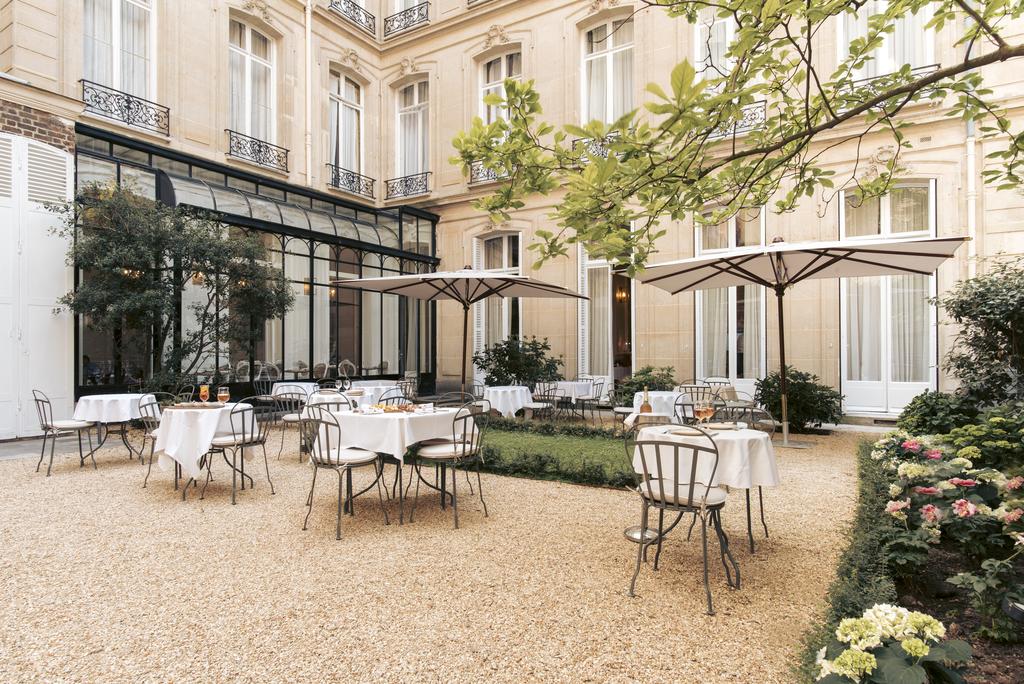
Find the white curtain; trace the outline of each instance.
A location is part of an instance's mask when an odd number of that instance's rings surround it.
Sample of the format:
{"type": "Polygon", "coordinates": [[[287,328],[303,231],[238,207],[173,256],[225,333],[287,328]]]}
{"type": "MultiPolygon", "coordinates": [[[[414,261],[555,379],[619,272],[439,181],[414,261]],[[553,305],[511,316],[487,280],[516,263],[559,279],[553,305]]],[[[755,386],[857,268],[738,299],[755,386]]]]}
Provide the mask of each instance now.
{"type": "Polygon", "coordinates": [[[612,122],[633,109],[633,49],[629,48],[612,54],[612,73],[613,97],[611,119],[612,122]]]}
{"type": "Polygon", "coordinates": [[[148,86],[151,48],[150,43],[150,18],[149,0],[122,0],[121,11],[121,78],[120,89],[138,97],[149,98],[148,86]]]}
{"type": "Polygon", "coordinates": [[[876,235],[881,233],[881,206],[879,197],[868,198],[861,201],[852,193],[845,193],[844,220],[845,237],[854,237],[876,235]]]}
{"type": "Polygon", "coordinates": [[[881,381],[881,353],[882,335],[881,288],[882,282],[880,277],[846,278],[847,354],[847,379],[851,381],[881,381]]]}
{"type": "Polygon", "coordinates": [[[245,57],[241,54],[232,50],[229,55],[229,80],[230,120],[229,127],[233,130],[244,133],[246,132],[245,91],[245,57]]]}
{"type": "Polygon", "coordinates": [[[728,313],[728,288],[701,290],[701,326],[700,337],[702,345],[701,366],[704,376],[729,376],[728,361],[728,336],[729,332],[728,313]]]}
{"type": "Polygon", "coordinates": [[[889,197],[891,216],[891,232],[895,233],[929,231],[928,209],[929,197],[929,188],[925,185],[921,186],[901,186],[893,188],[889,197]]]}
{"type": "MultiPolygon", "coordinates": [[[[381,320],[382,314],[381,297],[379,293],[362,292],[361,328],[362,350],[361,366],[365,368],[378,367],[381,361],[380,343],[381,339],[381,320]]],[[[367,254],[364,258],[361,278],[378,277],[382,274],[378,264],[378,257],[367,254]]],[[[364,371],[372,374],[376,371],[364,371]]]]}
{"type": "Polygon", "coordinates": [[[891,378],[892,382],[927,382],[928,378],[929,312],[928,308],[929,276],[913,274],[890,276],[891,298],[891,333],[892,339],[891,378]]]}
{"type": "Polygon", "coordinates": [[[601,58],[587,60],[586,65],[587,91],[587,108],[586,119],[605,121],[607,117],[606,113],[607,93],[607,72],[605,60],[601,58]]]}
{"type": "Polygon", "coordinates": [[[762,286],[751,286],[736,287],[737,308],[743,310],[738,313],[736,347],[738,356],[737,361],[738,377],[750,379],[759,377],[762,364],[763,337],[764,333],[762,326],[762,299],[764,292],[762,286]]]}
{"type": "Polygon", "coordinates": [[[291,281],[291,288],[295,299],[293,308],[286,313],[284,326],[285,348],[284,365],[286,369],[309,368],[310,306],[311,286],[309,282],[310,274],[309,270],[310,266],[308,247],[303,241],[292,239],[287,244],[288,253],[285,254],[285,275],[291,281]]]}
{"type": "Polygon", "coordinates": [[[895,23],[893,55],[895,71],[907,63],[913,68],[927,65],[928,58],[926,49],[927,45],[927,40],[931,39],[931,34],[926,31],[925,26],[932,17],[932,13],[929,7],[925,6],[915,14],[908,13],[895,23]]]}
{"type": "Polygon", "coordinates": [[[83,25],[84,39],[84,78],[108,86],[113,86],[112,41],[112,0],[85,0],[83,25]]]}
{"type": "Polygon", "coordinates": [[[271,76],[271,68],[267,65],[253,61],[251,65],[251,129],[248,134],[255,138],[265,141],[271,142],[271,108],[270,104],[271,76]]]}
{"type": "Polygon", "coordinates": [[[588,285],[587,294],[590,298],[588,303],[589,317],[588,341],[589,373],[598,376],[610,376],[612,371],[611,346],[611,270],[608,266],[589,267],[587,274],[588,285]]]}
{"type": "Polygon", "coordinates": [[[345,168],[357,172],[361,172],[360,155],[360,139],[361,119],[359,110],[349,105],[342,104],[342,136],[341,165],[345,168]]]}

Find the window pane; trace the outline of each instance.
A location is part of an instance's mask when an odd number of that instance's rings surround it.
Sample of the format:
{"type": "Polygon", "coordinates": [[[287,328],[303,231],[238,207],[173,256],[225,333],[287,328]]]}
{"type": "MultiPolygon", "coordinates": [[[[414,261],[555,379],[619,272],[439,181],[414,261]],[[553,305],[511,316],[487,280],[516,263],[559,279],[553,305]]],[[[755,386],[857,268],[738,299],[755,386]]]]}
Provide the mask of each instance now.
{"type": "Polygon", "coordinates": [[[484,246],[484,269],[499,269],[504,268],[503,257],[503,238],[498,237],[486,240],[484,246]]]}
{"type": "Polygon", "coordinates": [[[252,74],[252,90],[251,94],[252,116],[250,135],[256,138],[266,141],[271,141],[270,93],[271,83],[271,71],[269,67],[254,62],[251,66],[252,74]]]}
{"type": "Polygon", "coordinates": [[[84,40],[84,78],[108,86],[113,86],[112,59],[112,15],[111,0],[86,0],[84,6],[83,26],[84,40]]]}
{"type": "Polygon", "coordinates": [[[613,22],[613,30],[612,41],[614,46],[621,46],[633,43],[633,30],[634,26],[632,18],[628,20],[613,22]]]}
{"type": "Polygon", "coordinates": [[[490,346],[504,339],[504,330],[502,313],[503,307],[503,299],[498,297],[490,297],[485,300],[485,331],[486,335],[485,342],[486,346],[490,346]]]}
{"type": "Polygon", "coordinates": [[[603,58],[586,61],[587,110],[585,118],[589,121],[596,119],[602,121],[606,120],[607,90],[606,92],[607,69],[605,60],[603,58]]]}
{"type": "Polygon", "coordinates": [[[701,238],[701,250],[704,251],[728,248],[728,222],[724,222],[717,224],[700,224],[701,238]]]}
{"type": "Polygon", "coordinates": [[[519,234],[508,236],[508,257],[507,261],[510,268],[518,268],[520,264],[519,261],[519,234]]]}
{"type": "Polygon", "coordinates": [[[586,37],[586,46],[587,54],[591,54],[604,50],[606,46],[607,29],[607,25],[601,25],[587,32],[586,37]]]}
{"type": "Polygon", "coordinates": [[[589,300],[587,304],[589,316],[588,341],[589,369],[590,374],[603,376],[612,375],[611,341],[610,337],[611,323],[611,271],[608,266],[587,269],[587,275],[589,300]]]}
{"type": "Polygon", "coordinates": [[[701,369],[705,377],[720,376],[729,377],[728,358],[728,287],[701,291],[701,342],[702,346],[701,369]]]}
{"type": "Polygon", "coordinates": [[[905,186],[894,188],[890,193],[891,221],[891,232],[895,233],[925,231],[929,229],[928,211],[929,197],[929,188],[925,186],[905,186]]]}
{"type": "Polygon", "coordinates": [[[412,106],[415,102],[415,86],[411,85],[401,89],[400,94],[400,107],[407,107],[412,106]]]}
{"type": "Polygon", "coordinates": [[[929,284],[929,276],[917,275],[890,276],[891,290],[891,320],[892,332],[891,381],[896,382],[928,382],[929,314],[928,306],[929,284]]]}
{"type": "Polygon", "coordinates": [[[243,48],[245,47],[245,26],[238,21],[232,20],[230,23],[229,35],[230,33],[230,41],[232,45],[243,48]]]}
{"type": "Polygon", "coordinates": [[[880,216],[880,198],[869,198],[861,201],[852,193],[845,193],[845,237],[852,237],[876,235],[880,234],[881,227],[880,216]]]}
{"type": "Polygon", "coordinates": [[[633,52],[631,48],[612,54],[612,62],[613,98],[611,120],[616,120],[634,108],[633,103],[633,52]]]}
{"type": "Polygon", "coordinates": [[[148,76],[150,68],[150,11],[133,3],[125,1],[122,5],[121,18],[121,76],[120,89],[131,94],[145,98],[150,97],[148,86],[148,76]]]}
{"type": "Polygon", "coordinates": [[[506,78],[520,76],[522,72],[522,58],[521,53],[517,52],[507,55],[507,68],[505,76],[506,78]]]}
{"type": "Polygon", "coordinates": [[[424,81],[418,84],[419,103],[422,104],[428,102],[428,83],[424,81]]]}
{"type": "Polygon", "coordinates": [[[751,379],[759,377],[762,363],[763,337],[761,318],[763,290],[761,286],[740,286],[735,288],[737,317],[736,324],[736,355],[737,377],[751,379]]]}
{"type": "Polygon", "coordinates": [[[251,51],[254,56],[264,60],[269,61],[270,57],[270,42],[268,38],[255,30],[251,30],[251,34],[252,40],[251,51]]]}
{"type": "Polygon", "coordinates": [[[229,57],[230,120],[229,127],[233,130],[244,133],[247,129],[245,121],[246,116],[245,107],[245,59],[242,54],[232,51],[229,57]]]}
{"type": "Polygon", "coordinates": [[[495,83],[500,81],[502,77],[501,70],[501,59],[497,58],[489,61],[485,64],[484,73],[485,83],[495,83]]]}
{"type": "Polygon", "coordinates": [[[344,95],[346,99],[352,103],[357,105],[361,103],[361,89],[359,85],[350,79],[346,78],[345,81],[345,90],[344,95]]]}
{"type": "Polygon", "coordinates": [[[761,243],[760,210],[741,210],[735,217],[735,246],[738,247],[759,245],[761,243]]]}
{"type": "Polygon", "coordinates": [[[881,381],[881,375],[881,278],[849,278],[847,282],[846,313],[847,319],[847,379],[851,381],[881,381]]]}

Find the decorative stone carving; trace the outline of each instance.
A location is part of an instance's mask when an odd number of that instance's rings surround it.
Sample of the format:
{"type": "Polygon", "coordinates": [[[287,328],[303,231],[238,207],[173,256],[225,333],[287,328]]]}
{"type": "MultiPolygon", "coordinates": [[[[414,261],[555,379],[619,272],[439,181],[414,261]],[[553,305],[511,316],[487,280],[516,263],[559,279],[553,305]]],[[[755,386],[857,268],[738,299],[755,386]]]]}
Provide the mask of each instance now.
{"type": "MultiPolygon", "coordinates": [[[[891,145],[885,145],[876,149],[866,160],[866,164],[861,177],[866,179],[878,177],[893,160],[897,153],[895,147],[891,145]]],[[[910,169],[897,161],[893,171],[893,176],[897,176],[906,175],[910,169]]]]}
{"type": "Polygon", "coordinates": [[[505,44],[509,42],[509,38],[503,26],[495,24],[496,25],[491,25],[487,32],[485,42],[485,48],[490,48],[496,45],[505,44]]]}
{"type": "Polygon", "coordinates": [[[354,49],[351,48],[343,50],[341,58],[341,63],[354,71],[361,73],[362,71],[362,67],[359,55],[354,49]]]}
{"type": "Polygon", "coordinates": [[[245,0],[242,6],[243,10],[261,18],[264,21],[268,23],[272,23],[271,13],[266,0],[245,0]]]}
{"type": "Polygon", "coordinates": [[[618,5],[618,0],[592,0],[590,9],[592,13],[602,9],[614,7],[618,5]]]}
{"type": "Polygon", "coordinates": [[[413,58],[406,57],[401,60],[400,67],[400,75],[403,76],[419,71],[417,64],[413,58]]]}

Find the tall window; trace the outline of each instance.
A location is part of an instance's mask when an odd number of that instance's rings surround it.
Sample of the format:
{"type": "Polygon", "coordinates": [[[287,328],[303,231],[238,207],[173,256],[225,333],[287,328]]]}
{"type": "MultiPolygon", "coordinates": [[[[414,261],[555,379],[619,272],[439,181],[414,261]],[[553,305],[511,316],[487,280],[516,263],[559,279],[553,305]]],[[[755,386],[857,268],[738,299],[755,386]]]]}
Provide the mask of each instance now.
{"type": "MultiPolygon", "coordinates": [[[[764,373],[765,325],[764,290],[762,286],[748,285],[699,291],[697,295],[698,317],[698,349],[697,374],[702,377],[725,377],[735,382],[754,381],[764,373]]],[[[744,210],[726,221],[716,224],[700,224],[698,232],[698,254],[712,254],[717,251],[763,244],[764,228],[762,211],[744,210]]]]}
{"type": "Polygon", "coordinates": [[[153,99],[155,24],[153,9],[156,0],[84,0],[84,78],[139,97],[153,99]]]}
{"type": "Polygon", "coordinates": [[[429,85],[426,80],[400,88],[398,96],[398,139],[399,143],[398,166],[398,175],[405,176],[422,173],[429,171],[429,131],[428,127],[429,85]]]}
{"type": "Polygon", "coordinates": [[[505,108],[492,105],[487,105],[484,101],[489,94],[504,96],[504,81],[509,78],[519,79],[522,74],[522,56],[520,52],[513,52],[487,61],[482,67],[482,84],[480,102],[481,116],[485,123],[489,124],[499,119],[504,119],[506,115],[505,108]]]}
{"type": "Polygon", "coordinates": [[[350,78],[331,71],[330,78],[330,126],[332,163],[342,168],[359,173],[362,172],[363,99],[361,86],[350,78]]]}
{"type": "MultiPolygon", "coordinates": [[[[931,329],[933,312],[928,300],[931,290],[931,276],[908,274],[896,276],[848,278],[842,281],[844,305],[844,379],[849,389],[847,405],[868,410],[898,411],[909,398],[927,387],[933,347],[931,329]]],[[[932,181],[898,183],[887,195],[862,201],[851,194],[844,195],[840,216],[841,236],[844,240],[915,237],[934,234],[934,189],[932,181]]]]}
{"type": "MultiPolygon", "coordinates": [[[[483,340],[485,347],[502,341],[513,335],[521,337],[521,301],[517,298],[490,297],[483,302],[478,309],[477,325],[483,325],[483,340]]],[[[520,275],[520,233],[512,233],[477,240],[475,259],[477,268],[505,275],[520,275]]]]}
{"type": "Polygon", "coordinates": [[[716,8],[703,8],[698,15],[698,21],[695,27],[695,55],[694,62],[697,72],[711,78],[718,76],[724,76],[731,68],[731,61],[727,56],[728,47],[734,38],[735,22],[731,17],[722,18],[717,16],[716,8]]]}
{"type": "Polygon", "coordinates": [[[633,20],[610,21],[586,31],[584,50],[584,80],[583,117],[584,121],[598,120],[612,122],[633,109],[633,20]]]}
{"type": "Polygon", "coordinates": [[[237,20],[230,20],[229,68],[230,72],[230,129],[267,142],[273,142],[274,130],[273,43],[268,37],[255,29],[237,20]]]}
{"type": "MultiPolygon", "coordinates": [[[[894,32],[886,36],[882,44],[873,54],[866,64],[855,72],[858,78],[870,78],[895,72],[905,65],[915,68],[930,65],[933,61],[933,31],[924,27],[932,18],[931,8],[925,6],[915,14],[907,14],[895,23],[894,32]]],[[[847,14],[840,15],[839,42],[839,59],[847,58],[851,41],[868,36],[869,18],[886,10],[888,0],[870,0],[855,15],[847,14]]]]}

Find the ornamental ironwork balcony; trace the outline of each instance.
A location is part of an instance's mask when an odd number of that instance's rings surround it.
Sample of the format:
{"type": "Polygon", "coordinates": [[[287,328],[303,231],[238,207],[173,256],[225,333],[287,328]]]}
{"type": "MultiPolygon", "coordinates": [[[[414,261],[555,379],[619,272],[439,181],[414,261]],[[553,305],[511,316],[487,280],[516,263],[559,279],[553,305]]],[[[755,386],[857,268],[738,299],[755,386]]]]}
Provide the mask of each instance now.
{"type": "Polygon", "coordinates": [[[610,153],[609,143],[619,136],[617,132],[613,132],[602,138],[578,138],[573,140],[572,145],[573,152],[579,152],[581,161],[585,162],[592,158],[602,158],[606,159],[610,153]]]}
{"type": "MultiPolygon", "coordinates": [[[[870,95],[875,96],[897,83],[897,79],[893,78],[900,73],[898,71],[854,80],[848,82],[848,86],[850,90],[864,89],[868,90],[870,95]]],[[[939,63],[912,68],[909,73],[912,80],[931,73],[942,67],[939,63]]],[[[903,83],[903,80],[899,80],[898,83],[903,83]]]]}
{"type": "Polygon", "coordinates": [[[498,171],[487,167],[482,161],[473,161],[470,166],[470,173],[469,184],[475,184],[493,182],[507,178],[508,174],[502,171],[498,171]]]}
{"type": "Polygon", "coordinates": [[[432,172],[424,172],[398,178],[385,180],[385,199],[390,199],[430,193],[429,184],[429,177],[432,172]]]}
{"type": "Polygon", "coordinates": [[[327,164],[331,174],[329,183],[331,187],[351,193],[363,196],[371,199],[375,199],[374,189],[375,179],[360,174],[333,164],[327,164]]]}
{"type": "Polygon", "coordinates": [[[410,8],[403,10],[384,19],[384,37],[387,38],[393,35],[415,27],[421,25],[429,23],[429,2],[423,2],[410,8]]]}
{"type": "Polygon", "coordinates": [[[766,121],[767,112],[765,101],[760,101],[743,107],[739,119],[718,126],[709,137],[713,139],[730,137],[742,134],[761,127],[766,121]]]}
{"type": "Polygon", "coordinates": [[[82,97],[86,111],[117,121],[129,126],[169,136],[169,108],[139,97],[82,78],[82,97]]]}
{"type": "Polygon", "coordinates": [[[374,15],[362,7],[359,3],[354,0],[330,0],[329,7],[337,12],[360,28],[372,35],[376,36],[376,19],[374,15]]]}
{"type": "Polygon", "coordinates": [[[288,173],[288,156],[289,150],[243,134],[230,129],[226,129],[229,135],[228,156],[247,161],[262,166],[280,171],[284,173],[288,173]]]}

